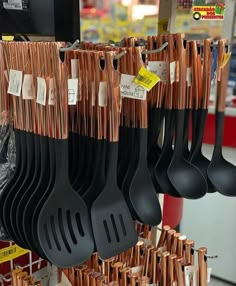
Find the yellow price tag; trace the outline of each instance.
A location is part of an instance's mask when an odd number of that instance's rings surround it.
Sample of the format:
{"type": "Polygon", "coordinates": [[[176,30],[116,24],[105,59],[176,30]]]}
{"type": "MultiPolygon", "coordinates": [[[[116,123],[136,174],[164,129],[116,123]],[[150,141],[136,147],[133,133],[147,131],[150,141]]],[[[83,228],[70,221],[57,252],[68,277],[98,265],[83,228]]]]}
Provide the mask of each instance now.
{"type": "Polygon", "coordinates": [[[135,77],[134,82],[138,85],[144,88],[148,91],[149,91],[160,81],[160,77],[159,77],[155,74],[147,70],[146,68],[142,67],[139,71],[138,75],[135,77]]]}
{"type": "Polygon", "coordinates": [[[4,248],[0,250],[0,264],[7,262],[22,256],[30,252],[29,250],[22,249],[22,248],[16,245],[12,245],[14,246],[11,246],[4,248]]]}
{"type": "Polygon", "coordinates": [[[163,34],[169,31],[168,30],[169,19],[165,18],[167,19],[162,19],[158,21],[158,34],[163,34]]]}
{"type": "Polygon", "coordinates": [[[14,36],[2,36],[2,40],[5,41],[13,41],[14,40],[14,36]]]}
{"type": "Polygon", "coordinates": [[[223,68],[228,64],[231,57],[231,54],[233,53],[229,52],[227,53],[225,53],[223,58],[223,62],[222,63],[221,68],[223,68]]]}

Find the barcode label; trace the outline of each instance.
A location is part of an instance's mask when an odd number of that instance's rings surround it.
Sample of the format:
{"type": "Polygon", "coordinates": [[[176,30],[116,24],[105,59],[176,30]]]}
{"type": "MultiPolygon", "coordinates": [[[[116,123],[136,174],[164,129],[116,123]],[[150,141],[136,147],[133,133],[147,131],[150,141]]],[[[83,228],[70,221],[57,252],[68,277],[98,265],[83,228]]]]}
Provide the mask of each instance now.
{"type": "Polygon", "coordinates": [[[16,253],[17,249],[15,246],[14,248],[7,250],[1,252],[0,255],[0,259],[2,259],[6,257],[15,253],[16,253]]]}
{"type": "Polygon", "coordinates": [[[152,82],[152,80],[145,77],[141,75],[138,75],[136,78],[137,80],[146,84],[146,85],[150,85],[152,82]]]}
{"type": "Polygon", "coordinates": [[[31,251],[23,249],[17,245],[12,245],[14,246],[10,246],[1,250],[0,251],[0,264],[3,263],[7,262],[22,256],[30,252],[31,251]]]}

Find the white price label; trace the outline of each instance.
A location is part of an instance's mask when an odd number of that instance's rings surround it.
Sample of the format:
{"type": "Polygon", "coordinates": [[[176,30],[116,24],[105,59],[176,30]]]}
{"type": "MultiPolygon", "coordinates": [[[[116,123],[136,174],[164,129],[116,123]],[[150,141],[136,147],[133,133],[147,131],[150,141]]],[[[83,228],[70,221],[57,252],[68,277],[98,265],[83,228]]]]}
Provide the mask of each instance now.
{"type": "Polygon", "coordinates": [[[161,61],[149,61],[148,66],[149,71],[157,75],[163,83],[166,83],[167,81],[167,62],[161,61]]]}
{"type": "Polygon", "coordinates": [[[99,87],[99,92],[98,96],[99,102],[99,107],[106,107],[107,105],[107,82],[100,82],[99,87]]]}
{"type": "Polygon", "coordinates": [[[46,80],[44,78],[38,77],[37,78],[37,100],[36,102],[41,105],[46,106],[46,102],[47,90],[46,80]]]}
{"type": "Polygon", "coordinates": [[[23,72],[21,71],[11,69],[9,75],[9,80],[8,93],[12,95],[20,97],[22,88],[23,74],[23,72]]]}
{"type": "Polygon", "coordinates": [[[185,285],[188,286],[198,286],[198,266],[187,266],[184,268],[185,278],[185,285]]]}
{"type": "Polygon", "coordinates": [[[50,106],[54,106],[55,104],[55,93],[54,80],[55,79],[51,78],[49,80],[49,94],[48,105],[50,106]]]}
{"type": "Polygon", "coordinates": [[[72,59],[71,62],[71,75],[72,79],[74,79],[78,78],[78,60],[76,59],[72,59]]]}
{"type": "Polygon", "coordinates": [[[69,79],[68,82],[68,104],[71,105],[75,105],[77,104],[78,92],[78,79],[69,79]]]}
{"type": "Polygon", "coordinates": [[[32,100],[34,99],[33,88],[33,76],[30,74],[25,74],[24,77],[22,89],[22,93],[23,99],[28,100],[32,100]]]}
{"type": "Polygon", "coordinates": [[[187,69],[187,86],[190,87],[192,86],[192,69],[193,68],[189,67],[187,69]]]}
{"type": "Polygon", "coordinates": [[[121,76],[121,80],[120,87],[121,97],[131,98],[133,99],[142,100],[146,100],[147,96],[147,91],[142,87],[134,83],[135,76],[131,75],[123,74],[121,76]]]}
{"type": "Polygon", "coordinates": [[[172,85],[176,80],[176,62],[172,62],[171,64],[170,62],[170,81],[172,85]]]}
{"type": "Polygon", "coordinates": [[[211,281],[211,277],[213,269],[212,268],[208,268],[207,273],[207,279],[208,285],[211,281]]]}
{"type": "Polygon", "coordinates": [[[9,1],[4,1],[3,3],[3,7],[6,9],[19,10],[23,10],[22,0],[7,0],[9,1]]]}

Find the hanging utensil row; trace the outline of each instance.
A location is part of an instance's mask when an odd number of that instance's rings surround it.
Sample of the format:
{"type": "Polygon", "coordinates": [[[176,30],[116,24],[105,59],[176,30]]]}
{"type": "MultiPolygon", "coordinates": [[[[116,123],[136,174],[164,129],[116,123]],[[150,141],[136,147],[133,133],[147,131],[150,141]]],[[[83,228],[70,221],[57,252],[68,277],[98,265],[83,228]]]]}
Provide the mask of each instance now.
{"type": "Polygon", "coordinates": [[[63,272],[67,277],[72,286],[97,286],[114,285],[121,286],[152,285],[175,286],[187,285],[206,286],[210,277],[208,273],[210,274],[207,263],[208,257],[207,252],[207,248],[202,247],[197,250],[193,249],[196,243],[180,233],[178,233],[168,226],[164,226],[160,239],[157,245],[147,244],[140,240],[134,247],[119,255],[108,260],[100,260],[98,253],[94,253],[90,259],[81,265],[70,269],[59,269],[59,280],[63,272]]]}
{"type": "MultiPolygon", "coordinates": [[[[134,225],[136,221],[152,226],[159,225],[162,219],[161,210],[157,194],[163,192],[173,196],[195,199],[203,197],[210,188],[226,195],[233,195],[231,183],[234,179],[235,168],[219,156],[222,136],[217,139],[214,159],[207,166],[201,148],[212,78],[212,51],[211,40],[205,40],[203,51],[195,41],[186,42],[178,35],[172,35],[149,37],[147,46],[137,46],[134,38],[125,39],[123,48],[102,44],[82,43],[80,49],[64,50],[64,61],[60,60],[61,50],[66,45],[62,43],[20,43],[0,42],[0,50],[8,87],[4,92],[12,107],[16,141],[16,170],[0,196],[0,221],[6,232],[19,246],[32,250],[41,257],[63,268],[81,264],[97,251],[102,259],[108,259],[134,246],[139,239],[134,225]],[[190,151],[188,147],[188,133],[190,113],[193,117],[193,141],[190,151]],[[164,120],[165,124],[164,144],[160,144],[159,140],[164,120]],[[218,182],[221,174],[227,179],[218,182]],[[147,53],[146,48],[149,52],[158,48],[158,52],[147,53]],[[175,137],[174,149],[171,145],[175,137]],[[221,169],[226,163],[228,168],[221,169]]],[[[220,114],[217,118],[218,134],[222,134],[226,92],[227,67],[230,53],[226,51],[227,41],[220,40],[218,50],[217,81],[218,79],[217,109],[220,114]]]]}

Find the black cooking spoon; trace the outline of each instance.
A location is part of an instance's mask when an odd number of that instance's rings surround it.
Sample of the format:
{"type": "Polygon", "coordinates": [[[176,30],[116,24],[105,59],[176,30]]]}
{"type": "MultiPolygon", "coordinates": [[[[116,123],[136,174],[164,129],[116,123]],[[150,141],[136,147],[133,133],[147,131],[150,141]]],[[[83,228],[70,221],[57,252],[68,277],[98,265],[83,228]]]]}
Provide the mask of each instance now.
{"type": "Polygon", "coordinates": [[[208,109],[199,109],[200,110],[196,111],[197,123],[195,126],[196,128],[196,139],[193,139],[194,144],[192,153],[190,158],[190,162],[199,169],[204,177],[208,184],[208,193],[209,191],[209,187],[211,187],[211,184],[208,178],[207,172],[210,162],[203,154],[202,151],[202,147],[204,134],[206,123],[208,113],[208,109]]]}
{"type": "MultiPolygon", "coordinates": [[[[224,57],[225,51],[225,40],[220,40],[218,47],[218,78],[221,77],[217,84],[217,92],[216,117],[216,125],[215,146],[212,159],[207,171],[208,177],[212,184],[215,190],[226,196],[232,197],[236,196],[236,167],[224,159],[222,151],[223,139],[224,131],[225,105],[227,94],[228,70],[229,62],[222,66],[222,62],[221,62],[224,57]]],[[[226,47],[227,51],[228,53],[228,47],[226,47]]]]}
{"type": "Polygon", "coordinates": [[[72,267],[80,264],[87,260],[92,254],[94,249],[94,242],[88,209],[84,201],[74,190],[70,184],[68,173],[68,139],[56,139],[55,142],[56,168],[56,175],[53,188],[50,194],[41,210],[38,220],[37,226],[38,230],[37,233],[39,238],[40,246],[50,262],[59,267],[66,268],[72,267]]]}
{"type": "Polygon", "coordinates": [[[133,176],[129,182],[124,182],[123,187],[123,191],[128,202],[128,205],[131,205],[136,218],[141,222],[153,226],[158,225],[162,219],[162,215],[159,202],[150,174],[147,164],[147,152],[148,130],[144,128],[137,128],[135,136],[135,144],[137,144],[138,152],[134,154],[136,157],[136,167],[133,176]]]}
{"type": "Polygon", "coordinates": [[[171,183],[168,176],[167,171],[171,162],[173,152],[173,148],[174,124],[174,120],[175,120],[173,111],[170,109],[166,109],[165,112],[165,133],[163,146],[161,155],[155,167],[154,172],[157,181],[159,185],[162,192],[171,196],[176,197],[180,197],[179,193],[177,192],[171,183]]]}
{"type": "Polygon", "coordinates": [[[200,171],[196,167],[186,160],[184,159],[183,154],[183,134],[184,130],[185,110],[175,110],[176,126],[176,130],[175,134],[176,134],[175,144],[173,156],[169,167],[167,172],[170,180],[172,184],[178,193],[183,197],[189,199],[198,199],[206,195],[207,189],[207,183],[200,171]]]}

